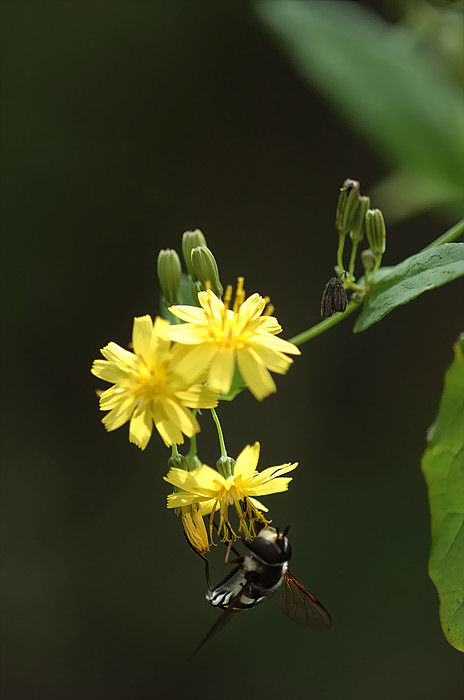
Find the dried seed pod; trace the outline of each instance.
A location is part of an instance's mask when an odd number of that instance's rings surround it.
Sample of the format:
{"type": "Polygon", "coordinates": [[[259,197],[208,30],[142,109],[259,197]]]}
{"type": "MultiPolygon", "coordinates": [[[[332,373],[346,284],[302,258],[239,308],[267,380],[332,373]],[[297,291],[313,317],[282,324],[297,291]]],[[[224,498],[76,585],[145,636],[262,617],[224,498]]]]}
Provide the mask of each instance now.
{"type": "Polygon", "coordinates": [[[336,312],[344,312],[347,305],[347,294],[342,282],[338,277],[332,277],[326,285],[321,301],[321,318],[327,318],[331,316],[336,312]]]}

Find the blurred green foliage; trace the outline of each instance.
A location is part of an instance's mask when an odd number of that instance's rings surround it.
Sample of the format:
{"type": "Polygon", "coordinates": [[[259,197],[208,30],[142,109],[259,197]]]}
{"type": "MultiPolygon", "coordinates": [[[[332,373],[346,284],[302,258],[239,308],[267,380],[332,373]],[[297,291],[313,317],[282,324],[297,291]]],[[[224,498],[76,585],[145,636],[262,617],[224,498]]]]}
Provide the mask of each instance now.
{"type": "Polygon", "coordinates": [[[393,173],[381,183],[374,195],[390,220],[445,205],[462,215],[464,208],[464,99],[462,78],[463,38],[463,3],[432,7],[427,3],[416,3],[404,26],[390,24],[367,7],[355,2],[318,2],[261,0],[254,5],[258,15],[276,35],[301,74],[324,94],[362,137],[368,139],[393,169],[393,173]],[[434,24],[440,24],[442,30],[434,35],[442,40],[443,51],[436,50],[435,43],[420,41],[414,29],[417,25],[426,36],[432,36],[434,24]]]}

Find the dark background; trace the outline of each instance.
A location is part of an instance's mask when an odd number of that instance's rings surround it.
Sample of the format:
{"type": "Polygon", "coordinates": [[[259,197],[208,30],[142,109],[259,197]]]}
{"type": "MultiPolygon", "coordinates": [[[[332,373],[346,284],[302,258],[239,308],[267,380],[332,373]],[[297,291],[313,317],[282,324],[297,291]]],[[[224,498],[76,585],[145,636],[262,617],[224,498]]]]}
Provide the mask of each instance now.
{"type": "MultiPolygon", "coordinates": [[[[264,698],[455,700],[463,697],[462,656],[444,640],[439,624],[437,595],[426,573],[430,540],[426,490],[419,466],[427,429],[435,416],[452,345],[462,327],[458,304],[460,282],[424,295],[359,336],[351,333],[354,317],[307,345],[286,378],[278,378],[278,393],[259,404],[248,394],[219,407],[229,452],[236,455],[248,442],[262,441],[261,467],[300,460],[288,494],[266,498],[276,525],[292,524],[293,571],[324,602],[335,620],[332,632],[319,634],[295,625],[280,613],[277,599],[235,620],[190,662],[189,655],[217,616],[204,600],[203,568],[185,545],[179,522],[165,507],[168,452],[155,435],[145,453],[129,444],[127,426],[109,435],[101,425],[90,364],[107,342],[129,343],[133,316],[157,312],[156,254],[161,247],[179,247],[182,231],[200,226],[217,258],[224,285],[244,274],[248,291],[270,295],[287,338],[318,321],[321,293],[335,262],[336,239],[333,222],[337,191],[346,176],[360,179],[365,194],[386,171],[382,162],[325,102],[300,79],[245,3],[91,2],[36,2],[3,2],[2,174],[4,315],[3,382],[9,392],[4,401],[2,696],[5,700],[53,699],[264,698]]],[[[425,216],[390,227],[385,264],[394,264],[440,235],[452,221],[425,216]]],[[[214,463],[219,448],[207,414],[198,444],[204,461],[214,463]]],[[[222,578],[223,566],[218,562],[212,578],[222,578]]]]}

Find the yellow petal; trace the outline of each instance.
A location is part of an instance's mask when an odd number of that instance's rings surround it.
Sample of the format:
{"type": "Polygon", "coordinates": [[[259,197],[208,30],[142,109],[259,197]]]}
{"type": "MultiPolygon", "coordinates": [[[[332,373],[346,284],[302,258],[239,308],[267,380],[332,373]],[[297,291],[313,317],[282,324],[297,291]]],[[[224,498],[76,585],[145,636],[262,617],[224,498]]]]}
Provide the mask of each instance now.
{"type": "Polygon", "coordinates": [[[276,391],[276,385],[268,371],[263,365],[260,359],[251,348],[243,348],[237,352],[237,360],[239,368],[243,378],[248,386],[250,390],[257,399],[261,400],[270,394],[276,391]]]}
{"type": "Polygon", "coordinates": [[[224,488],[229,487],[226,479],[214,469],[213,469],[207,465],[202,465],[202,466],[190,473],[194,480],[194,488],[196,492],[211,498],[213,497],[224,488]]]}
{"type": "Polygon", "coordinates": [[[121,347],[117,344],[111,341],[108,345],[101,349],[101,352],[105,359],[119,366],[123,369],[132,370],[136,370],[139,362],[137,356],[133,353],[121,347]]]}
{"type": "Polygon", "coordinates": [[[207,499],[209,500],[205,500],[200,503],[200,511],[199,511],[201,515],[206,515],[210,514],[213,510],[214,508],[215,512],[218,509],[219,503],[217,499],[207,499]]]}
{"type": "Polygon", "coordinates": [[[294,463],[290,464],[288,463],[283,465],[272,467],[267,468],[263,470],[254,476],[253,477],[253,487],[258,486],[278,477],[295,469],[298,465],[298,463],[294,463]]]}
{"type": "Polygon", "coordinates": [[[189,348],[189,352],[182,356],[178,361],[170,363],[170,368],[187,382],[192,384],[196,382],[200,376],[206,372],[212,360],[217,352],[217,348],[211,344],[201,344],[195,347],[189,348]]]}
{"type": "Polygon", "coordinates": [[[183,493],[179,493],[169,494],[167,497],[167,508],[176,508],[184,506],[191,505],[195,503],[200,503],[199,498],[194,494],[190,494],[185,492],[183,493]]]}
{"type": "Polygon", "coordinates": [[[212,290],[206,290],[208,291],[199,292],[198,296],[198,300],[200,304],[207,314],[212,313],[218,319],[222,319],[224,313],[225,307],[224,303],[216,296],[212,290]]]}
{"type": "Polygon", "coordinates": [[[117,429],[127,422],[132,414],[134,407],[134,402],[131,396],[125,399],[117,402],[115,406],[109,413],[105,415],[102,421],[108,431],[112,431],[117,429]]]}
{"type": "Polygon", "coordinates": [[[191,408],[214,408],[218,402],[218,394],[208,387],[200,385],[196,385],[187,390],[176,392],[176,397],[185,405],[191,408]]]}
{"type": "Polygon", "coordinates": [[[91,369],[93,375],[105,381],[112,383],[118,383],[127,379],[127,371],[122,369],[113,363],[106,360],[100,360],[98,359],[93,362],[91,369]]]}
{"type": "Polygon", "coordinates": [[[184,444],[184,438],[182,433],[178,427],[171,421],[167,418],[155,418],[154,420],[156,428],[166,446],[179,445],[184,444]]]}
{"type": "Polygon", "coordinates": [[[257,332],[262,333],[272,334],[274,335],[279,334],[282,330],[281,326],[275,317],[271,316],[263,316],[258,319],[257,324],[257,332]]]}
{"type": "Polygon", "coordinates": [[[269,509],[263,504],[258,500],[248,495],[247,499],[254,507],[265,512],[269,512],[269,509]]]}
{"type": "Polygon", "coordinates": [[[208,382],[212,389],[218,391],[219,393],[226,394],[229,392],[232,382],[235,366],[235,352],[233,347],[221,347],[217,352],[211,365],[208,377],[208,382]]]}
{"type": "Polygon", "coordinates": [[[263,297],[257,293],[254,293],[244,301],[240,307],[239,311],[240,321],[247,323],[259,317],[262,313],[266,305],[266,302],[263,297]]]}
{"type": "Polygon", "coordinates": [[[153,321],[149,315],[134,318],[132,337],[134,352],[142,358],[147,366],[149,365],[152,353],[153,321]]]}
{"type": "Polygon", "coordinates": [[[181,489],[186,490],[185,485],[191,477],[190,476],[191,472],[181,469],[175,467],[171,467],[169,471],[167,476],[163,477],[165,481],[181,489]]]}
{"type": "MultiPolygon", "coordinates": [[[[189,323],[206,323],[205,315],[203,310],[197,307],[185,305],[174,305],[169,307],[169,311],[175,316],[189,323]]],[[[177,326],[172,326],[171,329],[172,330],[177,326]]]]}
{"type": "Polygon", "coordinates": [[[241,477],[242,481],[246,481],[251,478],[256,470],[258,464],[260,452],[260,443],[255,441],[254,445],[247,445],[238,456],[234,468],[234,477],[236,478],[241,477]]]}
{"type": "Polygon", "coordinates": [[[201,429],[197,421],[191,412],[177,401],[166,397],[162,400],[163,407],[169,419],[186,435],[190,437],[201,429]]]}
{"type": "Polygon", "coordinates": [[[130,442],[134,443],[142,449],[145,449],[150,439],[152,432],[153,421],[152,420],[151,412],[144,407],[139,407],[134,413],[131,419],[130,423],[129,438],[130,442]]]}
{"type": "Polygon", "coordinates": [[[300,355],[301,352],[298,347],[289,342],[268,333],[258,334],[253,339],[260,343],[260,344],[269,348],[274,351],[288,353],[286,354],[300,355]]]}
{"type": "Polygon", "coordinates": [[[254,487],[249,490],[249,493],[255,496],[269,495],[270,494],[281,492],[288,490],[288,485],[292,478],[293,477],[278,477],[270,481],[269,481],[259,486],[254,487]]]}
{"type": "Polygon", "coordinates": [[[127,401],[129,401],[133,409],[137,403],[137,398],[132,393],[125,389],[117,386],[112,386],[101,393],[99,400],[100,409],[105,411],[117,408],[127,401]]]}
{"type": "Polygon", "coordinates": [[[285,374],[288,370],[293,361],[293,360],[282,353],[269,348],[262,344],[253,341],[252,346],[253,350],[260,359],[263,365],[269,370],[281,374],[285,374]]]}

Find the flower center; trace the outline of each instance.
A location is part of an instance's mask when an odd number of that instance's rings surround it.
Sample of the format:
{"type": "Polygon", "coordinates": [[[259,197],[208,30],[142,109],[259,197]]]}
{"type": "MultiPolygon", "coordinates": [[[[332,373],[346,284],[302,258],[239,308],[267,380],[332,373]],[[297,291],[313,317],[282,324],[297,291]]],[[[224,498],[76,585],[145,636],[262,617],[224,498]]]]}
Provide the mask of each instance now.
{"type": "Polygon", "coordinates": [[[133,377],[132,386],[132,390],[138,395],[139,399],[153,399],[162,396],[170,395],[172,393],[168,378],[166,366],[158,365],[149,368],[142,362],[140,362],[137,374],[133,377]]]}

